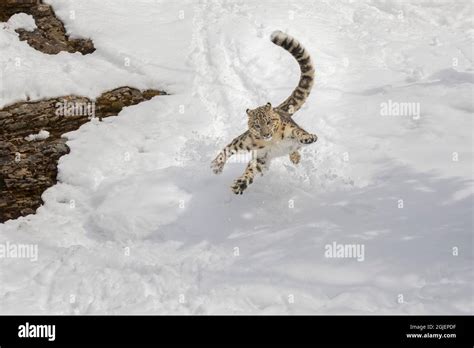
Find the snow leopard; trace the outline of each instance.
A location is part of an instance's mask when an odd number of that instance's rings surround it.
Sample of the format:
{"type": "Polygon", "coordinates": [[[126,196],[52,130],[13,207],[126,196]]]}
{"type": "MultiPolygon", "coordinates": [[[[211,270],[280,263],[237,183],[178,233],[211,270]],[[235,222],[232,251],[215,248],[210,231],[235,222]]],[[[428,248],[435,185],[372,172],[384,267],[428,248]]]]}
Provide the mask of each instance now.
{"type": "Polygon", "coordinates": [[[274,31],[271,35],[272,42],[288,51],[298,62],[300,69],[300,78],[298,84],[289,97],[276,107],[269,102],[254,109],[246,109],[248,129],[229,143],[217,156],[211,163],[211,168],[216,175],[221,173],[227,160],[233,155],[241,151],[251,152],[251,158],[243,174],[235,180],[231,188],[235,194],[242,194],[254,180],[257,174],[262,175],[267,170],[272,159],[288,154],[291,162],[296,165],[300,162],[301,157],[299,150],[302,146],[314,143],[318,138],[315,134],[311,134],[298,125],[292,118],[293,114],[299,110],[308,98],[314,82],[315,69],[308,51],[294,38],[280,31],[274,31]]]}

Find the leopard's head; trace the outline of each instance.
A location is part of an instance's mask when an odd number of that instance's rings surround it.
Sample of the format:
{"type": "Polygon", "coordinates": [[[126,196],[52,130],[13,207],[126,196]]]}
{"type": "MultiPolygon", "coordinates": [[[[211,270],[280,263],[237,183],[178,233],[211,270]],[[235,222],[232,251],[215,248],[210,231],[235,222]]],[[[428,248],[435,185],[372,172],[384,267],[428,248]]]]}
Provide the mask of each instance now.
{"type": "Polygon", "coordinates": [[[258,107],[252,110],[247,108],[246,112],[248,116],[248,128],[251,134],[257,138],[266,140],[270,140],[275,132],[276,132],[280,125],[280,118],[278,114],[273,109],[271,104],[267,103],[266,105],[258,107]]]}

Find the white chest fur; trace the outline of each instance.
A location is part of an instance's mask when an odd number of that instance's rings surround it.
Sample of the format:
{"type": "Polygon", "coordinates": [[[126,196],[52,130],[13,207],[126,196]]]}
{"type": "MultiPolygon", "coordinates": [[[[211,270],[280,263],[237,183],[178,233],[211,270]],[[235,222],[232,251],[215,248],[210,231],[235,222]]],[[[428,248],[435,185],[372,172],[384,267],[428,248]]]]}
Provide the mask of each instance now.
{"type": "Polygon", "coordinates": [[[282,140],[270,140],[265,148],[257,151],[258,157],[265,157],[267,161],[279,157],[288,155],[292,152],[298,149],[302,145],[295,139],[287,138],[282,140]]]}

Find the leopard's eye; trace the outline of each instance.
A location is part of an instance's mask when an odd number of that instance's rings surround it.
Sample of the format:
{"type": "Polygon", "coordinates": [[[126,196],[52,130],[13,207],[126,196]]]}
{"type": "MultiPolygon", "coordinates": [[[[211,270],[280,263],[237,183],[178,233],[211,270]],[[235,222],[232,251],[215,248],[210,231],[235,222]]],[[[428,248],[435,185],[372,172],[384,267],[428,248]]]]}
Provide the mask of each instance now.
{"type": "Polygon", "coordinates": [[[258,124],[254,124],[254,128],[259,129],[260,129],[260,125],[258,124]]]}

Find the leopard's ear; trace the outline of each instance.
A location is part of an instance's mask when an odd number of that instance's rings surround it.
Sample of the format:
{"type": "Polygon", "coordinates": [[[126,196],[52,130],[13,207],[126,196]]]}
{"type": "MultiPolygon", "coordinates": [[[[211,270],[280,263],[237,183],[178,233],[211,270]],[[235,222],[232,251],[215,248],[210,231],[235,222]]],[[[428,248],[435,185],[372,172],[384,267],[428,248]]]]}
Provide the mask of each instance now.
{"type": "Polygon", "coordinates": [[[272,107],[272,106],[270,102],[269,101],[266,105],[266,110],[270,110],[272,107]]]}
{"type": "Polygon", "coordinates": [[[250,110],[248,107],[246,110],[247,115],[250,115],[250,110]]]}

